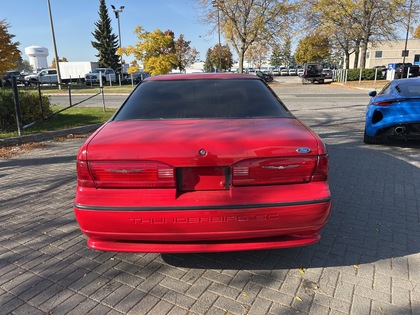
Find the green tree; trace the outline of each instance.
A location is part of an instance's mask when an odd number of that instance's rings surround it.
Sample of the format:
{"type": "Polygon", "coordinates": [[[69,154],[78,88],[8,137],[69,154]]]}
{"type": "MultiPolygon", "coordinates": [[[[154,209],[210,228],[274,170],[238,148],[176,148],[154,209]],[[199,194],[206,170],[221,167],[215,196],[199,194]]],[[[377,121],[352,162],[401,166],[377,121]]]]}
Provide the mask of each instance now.
{"type": "Polygon", "coordinates": [[[158,29],[152,32],[147,32],[139,25],[134,31],[139,41],[135,46],[128,46],[119,50],[119,54],[134,55],[135,59],[128,71],[130,73],[137,71],[139,68],[138,61],[142,62],[145,71],[149,72],[153,75],[164,74],[169,73],[170,71],[178,66],[178,61],[175,48],[174,33],[170,30],[163,32],[158,29]]]}
{"type": "Polygon", "coordinates": [[[176,65],[178,69],[182,72],[183,71],[189,66],[193,64],[197,58],[199,54],[197,50],[195,48],[191,48],[190,45],[191,41],[186,41],[183,34],[181,34],[174,44],[175,48],[175,52],[177,60],[176,65]]]}
{"type": "Polygon", "coordinates": [[[21,57],[19,57],[17,64],[17,70],[21,72],[32,72],[34,70],[32,66],[30,65],[29,61],[21,59],[23,58],[21,57]]]}
{"type": "Polygon", "coordinates": [[[273,66],[278,67],[282,65],[282,56],[280,51],[280,47],[277,46],[277,45],[272,47],[272,52],[270,58],[270,64],[273,66]]]}
{"type": "Polygon", "coordinates": [[[210,57],[212,65],[220,71],[226,70],[232,67],[233,63],[233,57],[228,45],[222,45],[216,44],[211,50],[210,57]]]}
{"type": "Polygon", "coordinates": [[[321,62],[330,55],[330,47],[329,43],[328,38],[325,34],[318,34],[320,33],[310,36],[306,37],[300,40],[297,46],[294,57],[297,62],[303,64],[309,62],[321,62]]]}
{"type": "Polygon", "coordinates": [[[18,48],[20,42],[12,42],[15,35],[8,33],[9,24],[4,20],[0,20],[0,74],[5,74],[8,70],[12,70],[17,68],[18,61],[21,56],[20,52],[18,48]]]}
{"type": "Polygon", "coordinates": [[[206,59],[204,65],[204,71],[207,72],[213,72],[215,68],[214,63],[213,65],[211,54],[212,56],[212,50],[210,47],[207,51],[206,55],[206,59]]]}
{"type": "Polygon", "coordinates": [[[118,37],[113,33],[111,25],[111,20],[108,14],[108,10],[105,3],[105,0],[100,0],[99,13],[99,20],[95,24],[95,29],[92,34],[96,41],[91,42],[92,46],[98,51],[97,58],[98,56],[98,63],[100,67],[111,68],[115,70],[120,69],[119,61],[119,57],[116,53],[118,48],[118,37]]]}

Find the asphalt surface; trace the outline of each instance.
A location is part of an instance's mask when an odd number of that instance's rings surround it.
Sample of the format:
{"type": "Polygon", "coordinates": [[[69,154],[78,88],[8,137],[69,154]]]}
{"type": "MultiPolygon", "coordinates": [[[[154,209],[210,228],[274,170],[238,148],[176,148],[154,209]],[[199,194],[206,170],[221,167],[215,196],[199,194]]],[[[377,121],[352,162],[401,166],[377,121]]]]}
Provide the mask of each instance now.
{"type": "Polygon", "coordinates": [[[73,201],[75,189],[75,155],[84,139],[69,139],[61,142],[46,141],[45,146],[8,159],[0,159],[0,214],[2,226],[0,231],[0,314],[271,314],[420,314],[420,144],[415,142],[397,142],[387,145],[369,146],[362,143],[364,107],[368,99],[365,92],[333,85],[278,85],[272,86],[296,116],[318,133],[328,146],[330,157],[330,183],[333,200],[332,213],[320,243],[300,248],[222,253],[169,255],[96,252],[86,247],[86,237],[79,230],[73,214],[73,201]]]}

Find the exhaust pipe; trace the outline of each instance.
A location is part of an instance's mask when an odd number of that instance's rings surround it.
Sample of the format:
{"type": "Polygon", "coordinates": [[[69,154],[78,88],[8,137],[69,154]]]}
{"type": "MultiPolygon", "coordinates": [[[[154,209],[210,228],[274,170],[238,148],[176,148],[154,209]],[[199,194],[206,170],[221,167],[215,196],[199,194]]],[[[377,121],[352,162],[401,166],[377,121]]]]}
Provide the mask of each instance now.
{"type": "Polygon", "coordinates": [[[394,129],[394,133],[397,135],[403,135],[401,134],[405,133],[406,129],[404,126],[399,126],[394,129]]]}

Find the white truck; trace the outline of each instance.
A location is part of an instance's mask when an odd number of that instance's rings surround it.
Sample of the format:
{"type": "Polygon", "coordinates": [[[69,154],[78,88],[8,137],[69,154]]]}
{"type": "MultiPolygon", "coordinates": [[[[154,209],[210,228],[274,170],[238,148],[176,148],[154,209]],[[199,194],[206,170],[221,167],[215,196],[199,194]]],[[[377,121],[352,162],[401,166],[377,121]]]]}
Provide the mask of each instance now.
{"type": "Polygon", "coordinates": [[[85,82],[87,85],[90,84],[99,84],[102,76],[102,84],[104,85],[109,82],[117,82],[117,78],[116,74],[114,70],[110,68],[97,68],[92,71],[88,73],[85,74],[85,82]]]}
{"type": "Polygon", "coordinates": [[[44,69],[34,74],[26,75],[24,78],[25,84],[30,85],[40,83],[52,84],[56,84],[58,83],[58,79],[57,70],[55,69],[44,69]]]}
{"type": "Polygon", "coordinates": [[[76,82],[83,83],[85,79],[85,74],[92,71],[98,67],[98,62],[86,62],[82,61],[80,62],[59,62],[60,74],[62,82],[63,83],[76,82]]]}

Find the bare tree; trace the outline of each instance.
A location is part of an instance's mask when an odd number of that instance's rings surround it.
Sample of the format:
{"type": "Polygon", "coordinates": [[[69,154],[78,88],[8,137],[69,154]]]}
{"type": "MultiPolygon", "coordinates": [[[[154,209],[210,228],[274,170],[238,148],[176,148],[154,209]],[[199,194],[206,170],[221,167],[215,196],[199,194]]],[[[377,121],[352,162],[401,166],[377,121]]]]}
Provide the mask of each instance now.
{"type": "Polygon", "coordinates": [[[198,0],[204,12],[203,20],[207,23],[214,25],[218,23],[221,31],[224,37],[235,50],[239,58],[239,72],[243,72],[243,66],[245,54],[249,48],[255,44],[268,42],[274,38],[287,33],[287,29],[291,27],[293,19],[290,17],[295,11],[296,5],[285,0],[198,0]]]}

